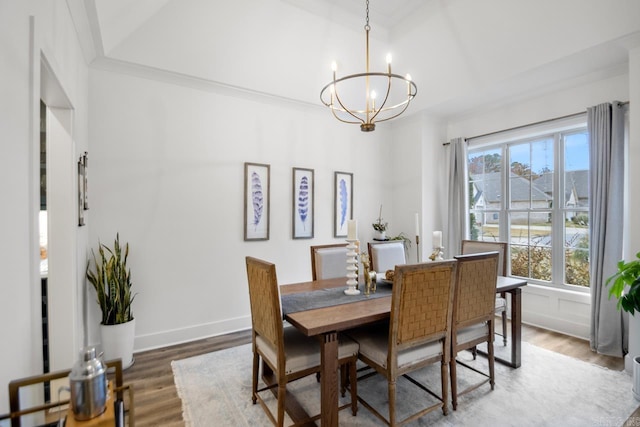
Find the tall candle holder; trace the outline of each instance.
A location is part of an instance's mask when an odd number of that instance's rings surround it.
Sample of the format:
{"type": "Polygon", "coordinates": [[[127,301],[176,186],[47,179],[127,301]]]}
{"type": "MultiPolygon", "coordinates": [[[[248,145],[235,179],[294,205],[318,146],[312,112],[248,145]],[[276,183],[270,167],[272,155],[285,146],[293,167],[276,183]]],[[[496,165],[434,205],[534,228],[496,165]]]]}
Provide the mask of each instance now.
{"type": "Polygon", "coordinates": [[[444,248],[445,247],[441,246],[439,247],[435,247],[434,246],[432,254],[428,257],[433,261],[440,261],[444,259],[443,256],[444,248]]]}
{"type": "Polygon", "coordinates": [[[348,243],[346,247],[348,250],[346,255],[347,259],[346,258],[347,268],[346,266],[347,274],[346,276],[348,279],[346,283],[348,288],[343,291],[347,295],[359,295],[360,291],[356,287],[358,283],[357,279],[358,277],[357,271],[358,269],[357,262],[358,264],[357,255],[357,239],[346,239],[348,243]]]}
{"type": "Polygon", "coordinates": [[[417,258],[416,262],[419,263],[421,262],[420,255],[420,242],[419,235],[416,235],[416,246],[417,258]]]}

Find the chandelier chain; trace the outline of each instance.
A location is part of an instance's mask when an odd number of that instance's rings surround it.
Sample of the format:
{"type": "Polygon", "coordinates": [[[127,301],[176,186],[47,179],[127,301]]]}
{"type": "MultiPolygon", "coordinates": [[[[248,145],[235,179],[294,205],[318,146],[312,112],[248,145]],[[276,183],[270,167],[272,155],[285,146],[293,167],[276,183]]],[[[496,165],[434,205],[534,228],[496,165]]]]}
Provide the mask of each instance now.
{"type": "Polygon", "coordinates": [[[366,0],[366,23],[364,27],[365,30],[368,31],[370,30],[369,19],[369,0],[366,0]]]}

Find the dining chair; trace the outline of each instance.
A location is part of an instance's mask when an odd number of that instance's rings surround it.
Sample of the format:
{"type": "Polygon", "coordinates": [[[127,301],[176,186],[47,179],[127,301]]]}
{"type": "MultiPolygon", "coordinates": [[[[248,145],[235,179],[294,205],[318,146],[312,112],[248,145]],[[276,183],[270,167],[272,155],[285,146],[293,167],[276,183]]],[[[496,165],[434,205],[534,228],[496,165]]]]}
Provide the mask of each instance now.
{"type": "Polygon", "coordinates": [[[359,395],[358,400],[378,418],[388,426],[399,426],[417,419],[434,410],[441,408],[444,414],[448,414],[448,367],[451,349],[450,337],[455,273],[457,264],[454,260],[408,265],[399,265],[395,266],[391,304],[390,321],[388,325],[380,325],[375,328],[359,328],[348,334],[360,344],[359,359],[376,371],[358,378],[362,381],[370,376],[380,374],[386,378],[388,395],[388,419],[359,395]],[[404,377],[440,401],[422,409],[400,421],[397,420],[396,380],[404,377]],[[441,392],[440,396],[407,374],[435,363],[440,363],[441,385],[441,392]]]}
{"type": "MultiPolygon", "coordinates": [[[[246,264],[252,322],[252,348],[253,356],[252,379],[252,398],[253,404],[259,401],[270,420],[279,427],[284,425],[286,389],[286,384],[321,371],[321,359],[319,342],[315,338],[308,337],[292,326],[284,327],[282,317],[278,283],[274,264],[252,257],[246,257],[246,264]],[[274,382],[259,388],[259,368],[261,359],[273,372],[274,382]],[[261,392],[272,389],[277,387],[277,412],[275,416],[260,395],[261,392]]],[[[358,351],[358,344],[345,336],[339,336],[338,356],[341,369],[348,369],[350,378],[351,403],[341,406],[340,410],[351,406],[353,416],[357,414],[357,397],[356,366],[358,351]]],[[[319,414],[303,420],[297,420],[296,424],[308,422],[321,418],[319,414]]]]}
{"type": "Polygon", "coordinates": [[[465,394],[489,382],[493,391],[495,383],[494,361],[494,349],[493,345],[495,312],[494,311],[499,256],[498,252],[482,253],[456,256],[457,266],[455,287],[451,336],[451,345],[452,351],[450,362],[451,392],[453,409],[456,410],[458,396],[465,394]],[[482,342],[487,342],[487,349],[489,374],[457,360],[458,352],[468,349],[473,349],[482,342]],[[483,381],[468,386],[465,390],[458,392],[457,387],[457,364],[468,368],[486,377],[483,381]]]}
{"type": "Polygon", "coordinates": [[[338,244],[316,245],[310,247],[311,255],[312,280],[320,280],[341,277],[345,277],[347,273],[346,268],[346,255],[348,250],[345,243],[338,244]]]}
{"type": "Polygon", "coordinates": [[[399,240],[368,242],[368,252],[370,257],[372,270],[383,274],[388,270],[394,270],[396,265],[401,265],[406,264],[406,256],[404,242],[399,240]]]}
{"type": "MultiPolygon", "coordinates": [[[[499,275],[503,276],[507,275],[507,242],[463,240],[462,243],[462,254],[469,254],[493,251],[497,251],[499,255],[498,266],[499,275]]],[[[507,346],[507,301],[506,292],[501,292],[500,296],[496,296],[495,303],[495,313],[501,315],[503,344],[507,346]]]]}

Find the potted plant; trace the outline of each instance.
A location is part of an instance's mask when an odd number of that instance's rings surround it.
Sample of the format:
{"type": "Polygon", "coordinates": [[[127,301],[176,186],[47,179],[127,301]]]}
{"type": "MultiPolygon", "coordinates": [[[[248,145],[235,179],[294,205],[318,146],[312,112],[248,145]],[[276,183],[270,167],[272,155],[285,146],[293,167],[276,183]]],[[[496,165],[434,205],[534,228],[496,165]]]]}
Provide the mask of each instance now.
{"type": "Polygon", "coordinates": [[[129,247],[127,242],[123,248],[119,241],[119,235],[117,233],[113,248],[99,243],[98,257],[92,249],[94,269],[91,271],[91,260],[87,261],[86,277],[93,286],[97,294],[97,301],[102,313],[101,324],[100,328],[105,360],[121,359],[123,368],[129,368],[133,363],[133,348],[135,332],[135,321],[131,306],[135,296],[131,291],[132,283],[130,270],[127,266],[129,247]]]}
{"type": "Polygon", "coordinates": [[[627,371],[632,371],[633,377],[633,393],[636,399],[640,401],[640,314],[634,314],[640,311],[640,251],[636,255],[636,259],[628,262],[622,260],[618,262],[617,267],[618,271],[612,276],[607,279],[606,285],[612,284],[609,290],[609,298],[614,295],[618,300],[617,307],[629,313],[629,350],[628,355],[630,362],[625,363],[627,371]]]}
{"type": "Polygon", "coordinates": [[[382,204],[380,207],[379,216],[376,222],[372,224],[373,227],[375,231],[375,234],[374,239],[377,240],[387,240],[386,235],[386,231],[388,226],[388,222],[383,222],[382,214],[381,216],[382,210],[382,204]]]}
{"type": "Polygon", "coordinates": [[[619,261],[617,266],[618,270],[614,275],[607,279],[606,284],[612,283],[609,293],[609,297],[614,296],[618,299],[618,309],[622,309],[634,316],[635,311],[640,311],[640,252],[636,254],[636,260],[626,262],[623,260],[619,261]]]}

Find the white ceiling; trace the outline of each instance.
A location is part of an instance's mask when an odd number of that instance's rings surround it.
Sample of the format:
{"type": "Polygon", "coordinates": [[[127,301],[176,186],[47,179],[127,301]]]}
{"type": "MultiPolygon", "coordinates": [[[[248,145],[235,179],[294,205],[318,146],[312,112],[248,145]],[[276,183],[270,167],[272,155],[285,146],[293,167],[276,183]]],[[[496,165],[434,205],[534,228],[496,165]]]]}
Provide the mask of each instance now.
{"type": "MultiPolygon", "coordinates": [[[[383,70],[386,51],[392,51],[394,72],[411,74],[418,87],[418,96],[410,108],[413,113],[422,110],[441,115],[462,114],[487,103],[495,104],[627,72],[627,49],[640,45],[640,3],[626,0],[482,0],[370,0],[371,45],[371,67],[383,70]]],[[[106,63],[164,72],[221,86],[319,105],[318,92],[330,78],[329,63],[336,58],[341,73],[347,74],[364,71],[364,0],[103,0],[67,0],[87,59],[96,67],[106,63]]]]}

